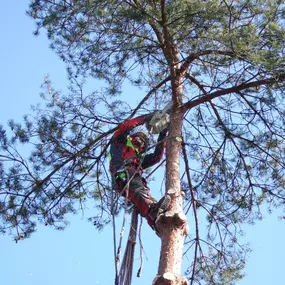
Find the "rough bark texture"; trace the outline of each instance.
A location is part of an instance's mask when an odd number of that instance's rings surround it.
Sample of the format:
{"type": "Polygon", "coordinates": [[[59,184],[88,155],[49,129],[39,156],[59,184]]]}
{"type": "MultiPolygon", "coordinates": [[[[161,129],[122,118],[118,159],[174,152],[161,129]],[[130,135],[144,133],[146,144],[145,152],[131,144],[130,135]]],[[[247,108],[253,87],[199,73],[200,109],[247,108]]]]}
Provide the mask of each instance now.
{"type": "Polygon", "coordinates": [[[152,283],[155,285],[181,284],[185,285],[188,284],[187,279],[181,276],[182,258],[183,254],[184,240],[187,233],[187,219],[183,212],[183,195],[181,194],[180,183],[180,152],[182,139],[181,136],[183,113],[179,108],[182,96],[181,78],[177,77],[173,73],[174,79],[172,82],[172,86],[174,106],[171,116],[171,121],[166,148],[166,153],[167,157],[166,164],[166,193],[171,196],[171,205],[169,210],[165,214],[160,216],[156,224],[161,240],[161,249],[158,274],[152,283]]]}

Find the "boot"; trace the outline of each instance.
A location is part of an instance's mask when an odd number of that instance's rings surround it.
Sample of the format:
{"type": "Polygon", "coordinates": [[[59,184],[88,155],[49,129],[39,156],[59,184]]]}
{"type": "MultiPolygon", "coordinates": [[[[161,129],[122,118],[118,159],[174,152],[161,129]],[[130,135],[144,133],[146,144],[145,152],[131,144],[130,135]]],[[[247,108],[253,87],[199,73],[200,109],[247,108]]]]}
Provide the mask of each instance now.
{"type": "Polygon", "coordinates": [[[170,196],[169,195],[165,195],[167,196],[162,197],[159,201],[154,203],[151,205],[150,205],[147,216],[146,216],[148,223],[153,230],[155,230],[155,223],[159,215],[160,215],[168,210],[171,200],[170,196]]]}

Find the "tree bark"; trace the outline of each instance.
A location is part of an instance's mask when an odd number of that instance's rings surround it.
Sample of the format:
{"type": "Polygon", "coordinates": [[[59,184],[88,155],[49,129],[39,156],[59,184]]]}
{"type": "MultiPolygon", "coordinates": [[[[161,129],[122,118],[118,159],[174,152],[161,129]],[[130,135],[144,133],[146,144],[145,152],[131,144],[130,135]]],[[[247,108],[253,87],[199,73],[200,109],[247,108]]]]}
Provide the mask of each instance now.
{"type": "Polygon", "coordinates": [[[169,130],[166,146],[166,194],[171,195],[171,204],[169,209],[165,214],[160,216],[156,223],[157,228],[161,239],[161,249],[158,273],[153,282],[154,285],[162,285],[175,284],[184,285],[188,284],[187,279],[181,275],[182,262],[184,242],[187,231],[187,220],[185,215],[183,212],[183,197],[180,185],[180,152],[182,139],[181,135],[182,129],[183,112],[179,107],[182,102],[182,77],[174,75],[172,83],[172,90],[174,105],[171,116],[171,120],[169,130]]]}

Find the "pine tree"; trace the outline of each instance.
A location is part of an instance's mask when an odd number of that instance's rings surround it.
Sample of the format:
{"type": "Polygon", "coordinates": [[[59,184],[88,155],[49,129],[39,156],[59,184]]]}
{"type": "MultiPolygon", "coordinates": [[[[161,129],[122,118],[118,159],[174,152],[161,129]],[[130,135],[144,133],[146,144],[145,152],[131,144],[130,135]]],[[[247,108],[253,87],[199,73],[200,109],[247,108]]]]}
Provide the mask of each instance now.
{"type": "MultiPolygon", "coordinates": [[[[161,106],[172,99],[173,105],[166,150],[166,192],[173,196],[171,208],[158,222],[161,233],[162,246],[159,269],[154,284],[187,284],[185,278],[180,276],[183,251],[193,250],[194,258],[186,273],[190,284],[231,284],[242,277],[246,249],[239,244],[239,225],[246,221],[251,222],[262,217],[261,205],[265,204],[270,208],[284,206],[284,74],[285,10],[283,1],[255,0],[224,1],[214,0],[147,1],[135,0],[118,1],[76,0],[32,0],[28,13],[37,22],[36,35],[42,29],[46,30],[53,49],[67,65],[71,81],[70,94],[65,96],[54,90],[48,78],[44,84],[45,91],[43,95],[48,101],[44,109],[35,108],[35,121],[26,116],[22,125],[11,121],[9,126],[13,134],[10,138],[4,128],[0,129],[1,146],[0,183],[1,194],[0,211],[2,221],[1,230],[16,229],[16,240],[27,237],[35,230],[37,220],[60,229],[64,226],[66,213],[76,212],[77,207],[93,199],[102,211],[116,214],[120,208],[113,208],[109,174],[106,168],[108,141],[118,125],[124,120],[145,111],[154,111],[159,100],[161,106]],[[133,110],[122,95],[125,82],[147,89],[146,95],[133,110]],[[79,78],[88,76],[104,80],[107,84],[107,89],[84,96],[79,78]],[[23,159],[15,147],[17,142],[34,144],[34,148],[28,161],[23,159]],[[207,233],[205,237],[199,227],[199,218],[207,221],[207,233]],[[183,209],[184,198],[184,212],[190,217],[193,230],[187,236],[187,224],[183,209]],[[180,153],[184,161],[180,168],[180,153]],[[102,106],[108,109],[102,114],[102,106]]],[[[109,221],[107,215],[98,214],[92,221],[100,228],[109,221]]]]}

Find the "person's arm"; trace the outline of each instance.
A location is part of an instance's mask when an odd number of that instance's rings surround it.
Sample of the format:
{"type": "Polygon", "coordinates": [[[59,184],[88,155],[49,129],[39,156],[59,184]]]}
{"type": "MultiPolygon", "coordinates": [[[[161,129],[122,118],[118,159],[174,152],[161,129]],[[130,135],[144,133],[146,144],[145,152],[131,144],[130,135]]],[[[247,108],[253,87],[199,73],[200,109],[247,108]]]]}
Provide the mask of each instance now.
{"type": "Polygon", "coordinates": [[[143,115],[136,118],[131,119],[126,121],[121,124],[117,130],[114,135],[114,137],[117,137],[123,134],[124,134],[129,131],[138,126],[148,122],[151,119],[152,115],[153,114],[146,114],[148,115],[143,115]]]}
{"type": "Polygon", "coordinates": [[[160,161],[163,155],[165,146],[166,143],[164,139],[165,139],[167,133],[167,129],[160,133],[158,138],[154,153],[148,154],[144,157],[141,167],[144,169],[148,168],[152,166],[160,161]]]}

